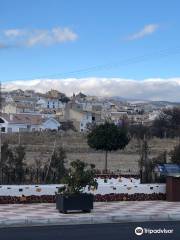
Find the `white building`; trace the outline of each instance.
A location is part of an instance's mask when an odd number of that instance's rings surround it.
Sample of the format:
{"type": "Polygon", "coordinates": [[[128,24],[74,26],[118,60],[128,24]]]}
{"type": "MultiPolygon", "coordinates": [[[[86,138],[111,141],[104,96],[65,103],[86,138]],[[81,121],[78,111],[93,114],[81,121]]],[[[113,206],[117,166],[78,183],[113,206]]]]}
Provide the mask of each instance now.
{"type": "Polygon", "coordinates": [[[38,108],[45,109],[64,109],[65,104],[60,101],[59,99],[55,98],[47,98],[41,97],[37,102],[37,104],[38,108]]]}
{"type": "Polygon", "coordinates": [[[11,103],[14,102],[14,101],[10,94],[8,94],[5,98],[5,102],[7,103],[11,103]]]}
{"type": "Polygon", "coordinates": [[[83,132],[87,130],[87,128],[88,124],[92,124],[93,120],[91,119],[93,119],[92,114],[91,112],[85,111],[84,111],[80,120],[80,132],[83,132]]]}
{"type": "Polygon", "coordinates": [[[52,118],[46,118],[41,115],[39,115],[33,114],[35,115],[29,114],[7,114],[3,113],[2,115],[1,113],[0,119],[1,131],[5,133],[10,132],[30,132],[34,131],[53,130],[58,130],[60,126],[60,124],[56,119],[52,118]]]}
{"type": "Polygon", "coordinates": [[[114,111],[110,113],[110,119],[116,124],[117,124],[121,121],[127,119],[128,117],[127,111],[115,111],[117,112],[114,111]]]}
{"type": "Polygon", "coordinates": [[[10,113],[14,114],[15,113],[35,113],[35,105],[28,103],[19,103],[13,102],[9,102],[7,103],[3,106],[2,111],[4,113],[10,114],[10,113]]]}
{"type": "Polygon", "coordinates": [[[83,132],[87,131],[87,127],[90,123],[90,125],[94,123],[98,123],[102,121],[101,117],[101,113],[100,112],[88,111],[84,111],[82,107],[82,105],[72,103],[68,103],[66,106],[65,113],[65,120],[69,120],[74,122],[73,123],[75,127],[78,131],[83,132]]]}

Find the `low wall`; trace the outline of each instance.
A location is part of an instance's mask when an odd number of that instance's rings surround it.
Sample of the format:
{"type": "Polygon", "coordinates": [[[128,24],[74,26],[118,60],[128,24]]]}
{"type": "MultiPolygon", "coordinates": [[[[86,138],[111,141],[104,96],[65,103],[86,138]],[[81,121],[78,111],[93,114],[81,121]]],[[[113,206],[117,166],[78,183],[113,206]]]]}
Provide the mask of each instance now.
{"type": "Polygon", "coordinates": [[[60,186],[63,186],[63,184],[51,184],[47,185],[1,185],[0,188],[0,196],[18,196],[16,197],[25,196],[34,196],[51,195],[55,195],[55,194],[60,186]]]}
{"type": "MultiPolygon", "coordinates": [[[[122,177],[118,178],[113,178],[105,180],[99,178],[97,179],[98,183],[98,189],[91,188],[89,191],[87,188],[83,191],[92,193],[95,197],[95,201],[109,201],[132,200],[161,200],[165,199],[166,191],[166,184],[140,184],[140,179],[131,178],[127,178],[122,177]]],[[[32,202],[55,202],[55,195],[58,191],[59,186],[60,188],[64,184],[51,184],[47,185],[0,185],[0,203],[9,203],[32,202]]]]}
{"type": "Polygon", "coordinates": [[[104,179],[98,179],[98,188],[97,190],[93,190],[92,188],[91,192],[94,194],[103,194],[101,195],[113,193],[118,194],[132,194],[141,193],[148,194],[157,193],[161,193],[165,194],[166,190],[166,184],[160,183],[154,184],[140,184],[140,179],[130,178],[121,177],[114,179],[116,178],[107,179],[107,181],[106,183],[104,179]]]}

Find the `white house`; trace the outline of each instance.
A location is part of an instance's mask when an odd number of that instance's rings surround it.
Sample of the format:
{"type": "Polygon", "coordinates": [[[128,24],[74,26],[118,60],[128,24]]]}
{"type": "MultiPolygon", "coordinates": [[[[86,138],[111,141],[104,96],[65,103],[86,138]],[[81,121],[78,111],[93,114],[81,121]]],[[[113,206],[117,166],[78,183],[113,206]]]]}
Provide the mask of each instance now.
{"type": "Polygon", "coordinates": [[[46,98],[43,97],[39,98],[39,99],[36,104],[37,104],[38,107],[42,109],[60,109],[58,108],[64,109],[64,105],[59,99],[55,98],[46,98]]]}
{"type": "Polygon", "coordinates": [[[5,102],[7,103],[11,103],[14,102],[14,101],[10,94],[8,94],[5,98],[5,102]]]}
{"type": "Polygon", "coordinates": [[[7,114],[3,113],[2,115],[1,113],[0,119],[1,131],[5,133],[10,132],[30,132],[34,131],[53,130],[58,130],[61,124],[55,119],[53,118],[46,118],[42,115],[32,114],[7,114]]]}
{"type": "Polygon", "coordinates": [[[80,126],[79,127],[81,128],[79,128],[81,132],[83,132],[87,130],[87,126],[88,124],[92,124],[93,120],[91,119],[93,119],[92,114],[91,112],[85,111],[84,111],[80,120],[80,126]]]}
{"type": "Polygon", "coordinates": [[[43,119],[41,127],[42,130],[58,130],[58,129],[61,125],[56,119],[52,118],[47,118],[49,119],[45,118],[47,119],[43,119]]]}
{"type": "Polygon", "coordinates": [[[9,114],[12,113],[34,113],[35,111],[35,105],[34,105],[30,103],[22,103],[10,102],[6,104],[5,104],[2,109],[2,112],[5,113],[9,114]]]}
{"type": "Polygon", "coordinates": [[[88,124],[90,124],[102,122],[101,115],[101,113],[100,112],[88,111],[84,111],[82,107],[82,105],[71,103],[73,102],[71,102],[66,105],[64,116],[66,121],[67,120],[73,121],[73,123],[76,129],[81,132],[86,132],[88,124]]]}
{"type": "Polygon", "coordinates": [[[111,120],[116,124],[117,124],[122,120],[129,118],[128,117],[127,111],[113,111],[115,112],[111,112],[110,115],[111,120]]]}

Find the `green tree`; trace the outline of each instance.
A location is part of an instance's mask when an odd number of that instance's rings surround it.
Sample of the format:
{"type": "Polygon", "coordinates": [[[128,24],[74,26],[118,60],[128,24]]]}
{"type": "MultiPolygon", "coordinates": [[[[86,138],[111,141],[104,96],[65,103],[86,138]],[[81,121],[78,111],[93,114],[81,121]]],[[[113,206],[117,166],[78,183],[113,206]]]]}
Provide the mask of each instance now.
{"type": "Polygon", "coordinates": [[[70,98],[65,95],[62,95],[60,99],[59,100],[63,103],[68,103],[70,100],[70,98]]]}
{"type": "Polygon", "coordinates": [[[150,158],[150,148],[148,142],[148,141],[145,136],[141,144],[140,149],[140,159],[139,163],[140,169],[140,177],[141,183],[148,183],[152,182],[153,178],[153,172],[154,168],[157,164],[161,164],[166,163],[167,159],[167,152],[165,151],[157,156],[153,158],[150,158]]]}
{"type": "Polygon", "coordinates": [[[168,137],[176,137],[180,135],[180,108],[178,107],[173,107],[175,108],[171,108],[163,109],[159,116],[154,120],[152,128],[152,131],[154,135],[161,138],[168,137]]]}
{"type": "Polygon", "coordinates": [[[13,170],[13,153],[11,149],[10,150],[9,145],[6,141],[1,147],[1,156],[0,173],[1,177],[0,181],[1,179],[1,184],[4,183],[9,183],[11,176],[10,178],[11,173],[13,170]]]}
{"type": "Polygon", "coordinates": [[[170,159],[172,163],[180,164],[180,142],[178,145],[174,147],[174,148],[170,153],[170,159]]]}
{"type": "Polygon", "coordinates": [[[25,169],[25,164],[24,162],[26,153],[25,152],[25,148],[21,145],[20,145],[16,147],[14,151],[14,159],[15,175],[15,179],[16,183],[20,184],[23,183],[23,182],[25,178],[25,174],[24,167],[25,169]]]}
{"type": "Polygon", "coordinates": [[[92,148],[96,149],[97,150],[101,150],[105,151],[105,172],[107,172],[107,160],[108,152],[115,151],[119,149],[124,149],[129,142],[130,139],[127,133],[127,132],[126,128],[117,126],[113,123],[109,122],[105,122],[105,123],[95,127],[88,135],[87,137],[88,141],[88,145],[92,148]]]}
{"type": "Polygon", "coordinates": [[[146,126],[145,126],[142,124],[137,124],[135,125],[131,125],[127,128],[129,128],[129,132],[131,136],[132,137],[137,138],[139,140],[143,140],[146,135],[146,138],[150,138],[151,137],[150,128],[146,126]]]}
{"type": "Polygon", "coordinates": [[[66,153],[63,147],[56,148],[51,158],[51,160],[48,172],[47,178],[48,182],[52,183],[56,183],[60,182],[62,178],[63,178],[66,172],[65,165],[66,153]]]}

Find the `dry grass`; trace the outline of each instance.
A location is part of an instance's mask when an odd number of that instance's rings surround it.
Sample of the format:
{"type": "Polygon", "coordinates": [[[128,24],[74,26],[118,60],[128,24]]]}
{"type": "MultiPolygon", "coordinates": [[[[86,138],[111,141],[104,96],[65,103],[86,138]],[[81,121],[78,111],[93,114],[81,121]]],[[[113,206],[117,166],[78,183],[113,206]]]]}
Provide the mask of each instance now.
{"type": "MultiPolygon", "coordinates": [[[[26,159],[27,163],[33,164],[35,160],[39,159],[43,162],[47,162],[50,157],[52,152],[55,139],[56,139],[56,146],[62,146],[66,149],[67,155],[67,162],[69,162],[78,159],[82,160],[88,163],[94,163],[98,169],[104,169],[104,153],[99,151],[94,150],[89,148],[87,144],[86,136],[80,133],[49,133],[45,132],[43,133],[24,133],[20,135],[18,134],[3,134],[3,142],[7,140],[12,147],[13,147],[19,143],[19,142],[26,147],[26,159]]],[[[124,172],[128,172],[130,168],[131,172],[138,172],[139,146],[137,139],[132,139],[128,145],[125,150],[110,153],[108,157],[109,159],[109,168],[114,171],[118,169],[124,172]]],[[[150,152],[150,156],[156,156],[165,150],[169,151],[178,143],[178,139],[162,139],[154,138],[149,141],[150,152]]]]}

